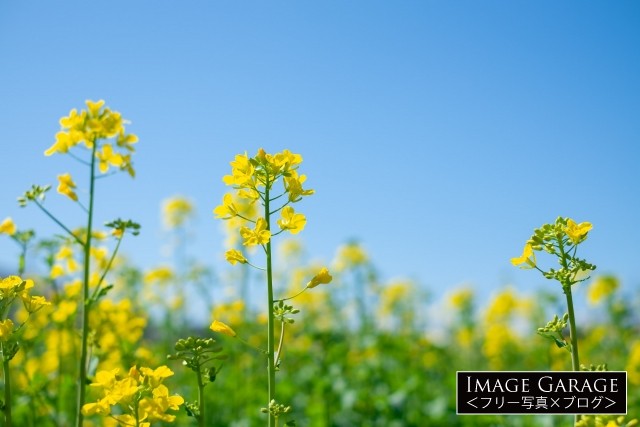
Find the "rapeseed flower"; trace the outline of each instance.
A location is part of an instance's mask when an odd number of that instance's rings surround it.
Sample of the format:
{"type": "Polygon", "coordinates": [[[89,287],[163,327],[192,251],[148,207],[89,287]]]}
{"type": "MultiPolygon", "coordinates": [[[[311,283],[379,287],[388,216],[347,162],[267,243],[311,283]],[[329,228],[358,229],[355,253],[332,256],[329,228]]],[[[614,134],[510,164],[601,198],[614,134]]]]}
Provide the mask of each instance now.
{"type": "Polygon", "coordinates": [[[593,228],[591,222],[584,222],[577,224],[573,219],[568,219],[566,227],[564,231],[574,244],[578,244],[585,239],[588,232],[593,228]]]}
{"type": "Polygon", "coordinates": [[[303,214],[295,213],[294,208],[290,206],[287,206],[282,209],[281,214],[281,218],[277,222],[278,226],[283,230],[287,230],[291,232],[291,234],[297,234],[305,228],[306,222],[306,218],[303,214]]]}
{"type": "Polygon", "coordinates": [[[8,341],[9,338],[13,332],[14,326],[14,322],[10,319],[6,319],[1,321],[0,322],[0,341],[8,341]]]}
{"type": "Polygon", "coordinates": [[[587,299],[589,303],[594,305],[611,295],[618,289],[619,285],[618,279],[612,276],[600,276],[594,281],[590,285],[587,292],[587,299]]]}
{"type": "Polygon", "coordinates": [[[267,228],[267,221],[263,218],[257,218],[254,229],[250,229],[247,227],[243,227],[240,229],[240,233],[243,238],[243,245],[248,246],[262,245],[268,243],[271,236],[271,232],[267,228]]]}
{"type": "Polygon", "coordinates": [[[323,267],[308,283],[306,287],[310,289],[315,287],[321,284],[327,284],[332,281],[332,277],[326,267],[323,267]]]}
{"type": "Polygon", "coordinates": [[[516,266],[520,266],[524,269],[535,268],[536,264],[536,258],[531,244],[526,243],[524,247],[522,255],[519,257],[511,258],[512,265],[516,266]]]}
{"type": "Polygon", "coordinates": [[[193,212],[193,204],[187,199],[183,197],[172,197],[164,201],[162,206],[163,220],[166,228],[172,229],[183,225],[193,212]]]}
{"type": "Polygon", "coordinates": [[[62,194],[74,201],[78,201],[78,197],[74,190],[76,188],[76,184],[69,173],[65,173],[57,176],[59,183],[57,189],[58,193],[62,194]]]}
{"type": "Polygon", "coordinates": [[[14,235],[15,234],[17,229],[15,224],[11,218],[7,216],[0,224],[0,234],[14,235]]]}
{"type": "Polygon", "coordinates": [[[237,263],[245,264],[248,262],[247,260],[239,250],[232,249],[227,251],[226,250],[225,256],[227,261],[233,265],[237,263]]]}
{"type": "Polygon", "coordinates": [[[237,335],[236,333],[231,327],[224,323],[220,321],[216,320],[214,320],[210,326],[210,328],[213,332],[217,332],[230,337],[234,337],[237,335]]]}

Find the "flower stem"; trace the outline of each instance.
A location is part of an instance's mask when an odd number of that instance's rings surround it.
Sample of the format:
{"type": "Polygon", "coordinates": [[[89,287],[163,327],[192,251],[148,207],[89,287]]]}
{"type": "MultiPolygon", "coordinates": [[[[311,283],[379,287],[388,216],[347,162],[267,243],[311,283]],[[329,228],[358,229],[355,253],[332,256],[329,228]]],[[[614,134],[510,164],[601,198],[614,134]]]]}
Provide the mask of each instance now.
{"type": "Polygon", "coordinates": [[[198,396],[199,410],[198,427],[205,427],[205,413],[204,390],[204,383],[202,379],[202,365],[197,373],[198,387],[198,396]]]}
{"type": "MultiPolygon", "coordinates": [[[[565,283],[562,283],[563,291],[565,293],[569,318],[570,332],[571,349],[572,367],[573,371],[580,371],[580,366],[578,346],[577,332],[574,309],[571,287],[573,283],[570,280],[565,283]]],[[[558,237],[557,241],[561,257],[560,260],[561,264],[564,269],[568,270],[567,255],[564,249],[564,244],[562,238],[558,237]]],[[[579,415],[575,415],[574,420],[574,425],[580,420],[581,416],[579,415]]]]}
{"type": "Polygon", "coordinates": [[[9,366],[9,360],[6,354],[6,343],[3,343],[1,349],[2,347],[3,368],[4,376],[4,408],[3,408],[5,420],[5,427],[12,427],[12,423],[11,400],[12,400],[11,393],[11,386],[9,366]]]}
{"type": "Polygon", "coordinates": [[[97,144],[94,140],[91,157],[90,172],[90,184],[89,201],[86,237],[84,244],[84,264],[82,326],[81,354],[79,362],[78,389],[76,415],[76,427],[83,427],[83,419],[82,408],[85,402],[86,383],[87,371],[87,364],[89,325],[89,313],[91,304],[89,284],[90,278],[90,255],[92,235],[94,199],[95,193],[95,164],[97,144]]]}
{"type": "MultiPolygon", "coordinates": [[[[268,397],[267,408],[270,401],[275,400],[275,367],[275,350],[274,315],[273,306],[274,302],[273,291],[272,266],[272,257],[271,238],[266,245],[267,281],[268,317],[268,349],[267,347],[268,363],[267,367],[268,373],[268,397]]],[[[264,208],[266,225],[266,229],[270,230],[269,184],[267,176],[267,181],[265,188],[264,208]]],[[[268,418],[268,427],[274,427],[276,422],[273,416],[269,413],[268,418]]]]}

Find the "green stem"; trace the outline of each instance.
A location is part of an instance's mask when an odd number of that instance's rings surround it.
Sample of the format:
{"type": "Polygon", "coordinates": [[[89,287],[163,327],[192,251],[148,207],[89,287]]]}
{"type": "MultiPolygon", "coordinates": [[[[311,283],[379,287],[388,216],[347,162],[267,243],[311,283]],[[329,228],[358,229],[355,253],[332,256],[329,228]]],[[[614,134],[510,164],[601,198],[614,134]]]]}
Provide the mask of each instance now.
{"type": "Polygon", "coordinates": [[[9,366],[9,360],[6,355],[6,345],[4,342],[1,347],[2,351],[4,380],[5,389],[4,390],[4,405],[5,427],[12,427],[12,423],[11,402],[12,399],[11,394],[11,386],[9,366]]]}
{"type": "Polygon", "coordinates": [[[202,371],[201,373],[202,365],[197,373],[198,387],[198,392],[199,414],[198,423],[199,427],[205,427],[205,413],[204,390],[204,383],[202,379],[202,371]]]}
{"type": "MultiPolygon", "coordinates": [[[[38,207],[51,219],[58,225],[78,243],[84,247],[86,243],[84,242],[67,227],[61,222],[52,214],[40,203],[36,200],[35,202],[38,207]]],[[[93,187],[93,180],[92,185],[93,187]]],[[[91,199],[90,202],[91,204],[91,199]]]]}
{"type": "Polygon", "coordinates": [[[84,267],[83,290],[82,330],[81,353],[79,364],[78,389],[76,415],[76,427],[83,427],[83,419],[82,408],[85,402],[87,370],[87,364],[89,325],[89,314],[91,305],[89,284],[90,278],[90,255],[92,235],[93,215],[95,183],[95,164],[97,144],[94,140],[91,156],[90,173],[90,182],[89,203],[86,236],[86,240],[84,243],[84,267]]]}
{"type": "MultiPolygon", "coordinates": [[[[275,378],[275,351],[274,315],[273,306],[274,302],[273,291],[272,266],[272,258],[271,239],[269,239],[266,248],[267,278],[268,315],[268,367],[268,397],[267,408],[272,400],[275,400],[276,395],[275,390],[276,383],[275,378]]],[[[264,208],[266,225],[266,229],[270,230],[269,184],[267,176],[267,181],[265,188],[264,208]]],[[[275,427],[275,418],[269,413],[268,423],[268,427],[275,427]]]]}
{"type": "MultiPolygon", "coordinates": [[[[561,283],[566,297],[569,319],[571,348],[572,366],[573,371],[580,371],[580,366],[576,325],[572,294],[571,288],[572,284],[570,281],[567,283],[561,283]]],[[[567,255],[564,249],[563,241],[561,237],[558,237],[558,247],[560,251],[561,259],[561,264],[564,269],[568,271],[567,255]]],[[[574,420],[574,425],[581,419],[580,415],[575,415],[574,420]]]]}
{"type": "Polygon", "coordinates": [[[98,294],[100,290],[101,286],[105,279],[108,272],[109,272],[118,252],[121,243],[124,236],[120,236],[117,241],[116,246],[110,258],[106,267],[97,284],[93,294],[91,296],[89,300],[94,301],[98,294]]]}
{"type": "Polygon", "coordinates": [[[572,367],[574,371],[580,371],[580,367],[577,334],[575,318],[572,295],[571,288],[570,286],[563,288],[565,293],[567,302],[569,318],[570,330],[571,349],[572,363],[572,367]]]}

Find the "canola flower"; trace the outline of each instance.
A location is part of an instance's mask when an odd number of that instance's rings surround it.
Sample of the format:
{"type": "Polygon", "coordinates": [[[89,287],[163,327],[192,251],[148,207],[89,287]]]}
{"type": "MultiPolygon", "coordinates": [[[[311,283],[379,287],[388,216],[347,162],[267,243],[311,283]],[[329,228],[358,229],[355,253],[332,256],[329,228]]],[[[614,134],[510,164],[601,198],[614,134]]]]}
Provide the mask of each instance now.
{"type": "Polygon", "coordinates": [[[171,423],[176,419],[175,415],[169,412],[179,410],[180,406],[184,404],[184,399],[179,395],[170,395],[167,387],[163,384],[163,380],[175,374],[166,366],[161,366],[155,369],[133,366],[126,375],[120,375],[120,369],[102,370],[96,373],[94,381],[90,384],[91,388],[97,390],[100,395],[97,401],[84,404],[81,410],[84,416],[98,415],[112,418],[122,425],[128,425],[140,427],[150,427],[155,421],[171,423]],[[112,413],[114,407],[119,407],[122,413],[112,413]]]}
{"type": "MultiPolygon", "coordinates": [[[[255,156],[249,157],[246,153],[237,155],[231,163],[231,174],[223,176],[223,182],[227,185],[233,187],[235,191],[224,195],[221,203],[213,211],[216,218],[233,221],[244,248],[262,247],[266,257],[266,268],[258,267],[249,262],[245,254],[237,248],[228,250],[224,256],[230,264],[246,264],[265,271],[267,286],[267,334],[268,406],[262,410],[269,414],[268,425],[273,427],[282,414],[280,405],[276,400],[276,382],[275,377],[283,347],[284,325],[292,321],[286,316],[299,312],[283,302],[298,296],[276,300],[273,293],[273,263],[271,246],[273,237],[285,232],[295,235],[299,233],[305,228],[307,221],[305,214],[296,211],[292,205],[313,194],[314,190],[305,188],[306,176],[297,172],[302,161],[302,156],[286,150],[272,155],[260,148],[255,156]],[[280,339],[276,350],[275,329],[275,320],[281,320],[280,339]],[[281,217],[272,224],[273,216],[278,213],[281,217]],[[262,205],[262,209],[252,208],[258,204],[262,205]],[[276,224],[279,230],[273,229],[276,224]]],[[[326,267],[310,280],[300,293],[332,280],[326,267]]],[[[212,331],[235,337],[236,335],[232,328],[222,322],[214,321],[211,326],[212,331]]]]}
{"type": "MultiPolygon", "coordinates": [[[[132,154],[135,150],[134,145],[138,140],[137,136],[126,132],[126,121],[120,113],[107,107],[104,100],[94,101],[86,100],[86,109],[79,111],[73,108],[68,115],[60,119],[60,131],[56,134],[54,143],[44,152],[45,156],[51,156],[55,154],[68,154],[75,160],[88,167],[88,201],[85,206],[80,200],[76,191],[79,186],[69,173],[58,175],[58,192],[79,205],[87,214],[86,228],[73,231],[42,205],[51,186],[34,186],[18,199],[20,207],[32,202],[66,232],[70,238],[82,248],[83,260],[82,300],[80,321],[81,333],[80,355],[78,362],[77,410],[75,423],[77,427],[83,427],[83,414],[80,410],[85,402],[86,384],[89,350],[89,315],[94,304],[108,292],[111,286],[102,286],[106,277],[107,272],[111,268],[125,232],[129,231],[134,235],[138,235],[140,226],[130,221],[116,220],[106,224],[111,229],[111,235],[116,238],[116,246],[110,259],[104,257],[97,267],[103,270],[101,275],[96,276],[92,271],[91,258],[97,255],[92,241],[101,238],[94,229],[95,182],[98,176],[106,176],[114,172],[123,171],[134,177],[135,173],[132,162],[132,154]],[[91,289],[92,282],[96,285],[91,289]]],[[[67,271],[59,264],[52,268],[50,275],[54,280],[73,271],[73,263],[67,263],[67,271]]]]}
{"type": "Polygon", "coordinates": [[[174,229],[183,225],[194,213],[194,207],[192,202],[186,198],[181,196],[176,196],[164,200],[162,204],[162,216],[165,227],[169,229],[174,229]]]}
{"type": "Polygon", "coordinates": [[[18,276],[9,276],[4,278],[0,278],[0,352],[2,356],[3,377],[4,385],[4,395],[3,408],[5,423],[7,427],[13,426],[12,413],[12,393],[10,363],[20,349],[19,343],[15,337],[15,333],[24,325],[30,316],[51,303],[42,296],[35,296],[30,293],[34,285],[34,281],[29,279],[25,280],[18,276]],[[17,300],[21,301],[23,306],[27,313],[27,318],[20,324],[16,324],[13,319],[7,317],[11,311],[12,305],[17,300]]]}
{"type": "MultiPolygon", "coordinates": [[[[534,230],[534,235],[526,242],[522,256],[510,259],[513,265],[520,265],[525,264],[529,268],[538,270],[546,279],[559,281],[566,298],[567,312],[562,321],[569,323],[570,335],[568,343],[562,335],[557,316],[543,328],[537,329],[540,335],[553,341],[570,352],[573,371],[580,371],[580,361],[572,291],[572,286],[588,279],[583,277],[585,272],[595,270],[595,266],[577,257],[577,246],[587,239],[588,234],[593,228],[592,224],[588,222],[577,223],[571,218],[558,217],[554,223],[546,224],[534,230]],[[560,268],[542,269],[536,259],[534,251],[543,251],[557,258],[560,268]]],[[[576,415],[575,422],[580,421],[580,416],[576,415]]]]}
{"type": "Polygon", "coordinates": [[[0,234],[6,234],[11,236],[15,234],[17,229],[15,224],[11,218],[7,216],[0,224],[0,234]]]}

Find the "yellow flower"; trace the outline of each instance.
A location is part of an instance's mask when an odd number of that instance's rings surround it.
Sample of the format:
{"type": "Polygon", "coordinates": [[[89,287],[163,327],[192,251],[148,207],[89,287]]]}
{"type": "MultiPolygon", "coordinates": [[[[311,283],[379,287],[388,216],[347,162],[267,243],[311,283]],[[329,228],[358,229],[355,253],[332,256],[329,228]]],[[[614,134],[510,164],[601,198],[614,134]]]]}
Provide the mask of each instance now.
{"type": "Polygon", "coordinates": [[[162,208],[163,214],[163,219],[166,227],[170,229],[181,226],[189,217],[193,211],[193,205],[189,200],[183,197],[175,197],[164,200],[162,208]]]}
{"type": "Polygon", "coordinates": [[[294,208],[290,206],[287,206],[282,209],[281,214],[281,219],[278,220],[277,223],[280,228],[284,230],[289,230],[293,234],[297,234],[304,229],[306,223],[306,219],[304,215],[299,213],[295,213],[294,208]]]}
{"type": "Polygon", "coordinates": [[[53,145],[44,152],[45,156],[50,156],[56,153],[67,153],[69,149],[78,144],[82,140],[84,139],[84,133],[77,131],[70,131],[66,132],[60,132],[56,133],[56,139],[53,145]]]}
{"type": "Polygon", "coordinates": [[[242,245],[248,246],[252,246],[261,244],[265,244],[269,242],[271,235],[270,231],[267,228],[267,224],[265,218],[258,218],[255,225],[255,228],[252,230],[247,227],[243,227],[240,229],[240,233],[244,240],[242,245]]]}
{"type": "Polygon", "coordinates": [[[248,263],[247,262],[247,260],[240,251],[234,249],[226,251],[225,256],[227,261],[233,265],[234,265],[238,262],[242,264],[248,263]]]}
{"type": "Polygon", "coordinates": [[[230,337],[234,337],[237,335],[235,331],[230,327],[224,323],[217,320],[214,320],[210,326],[210,328],[213,332],[217,332],[230,337]]]}
{"type": "Polygon", "coordinates": [[[76,185],[69,173],[65,173],[67,174],[58,175],[57,178],[59,182],[57,189],[58,193],[62,194],[68,197],[73,201],[77,201],[78,199],[77,195],[74,190],[76,187],[76,185]]]}
{"type": "Polygon", "coordinates": [[[133,153],[135,150],[132,145],[138,141],[138,137],[134,134],[125,134],[123,129],[121,129],[118,135],[116,142],[117,145],[133,153]]]}
{"type": "Polygon", "coordinates": [[[236,155],[235,160],[229,163],[232,167],[232,174],[223,177],[223,182],[228,185],[232,186],[254,188],[254,182],[253,177],[255,170],[254,166],[251,163],[246,153],[243,155],[236,155]]]}
{"type": "Polygon", "coordinates": [[[54,322],[62,323],[66,321],[70,316],[74,314],[77,308],[77,303],[74,301],[62,300],[55,309],[52,313],[51,317],[54,322]]]}
{"type": "Polygon", "coordinates": [[[174,279],[174,273],[170,267],[161,266],[146,273],[143,278],[143,283],[148,284],[157,282],[163,284],[165,284],[174,279]]]}
{"type": "Polygon", "coordinates": [[[6,217],[0,224],[0,234],[14,235],[16,232],[16,226],[12,219],[10,217],[6,217]]]}
{"type": "Polygon", "coordinates": [[[82,410],[83,415],[87,416],[96,415],[106,415],[110,414],[110,409],[111,407],[107,398],[103,398],[96,402],[92,403],[87,403],[83,405],[82,410]]]}
{"type": "Polygon", "coordinates": [[[106,173],[108,170],[110,165],[118,168],[122,167],[125,163],[123,156],[119,153],[114,152],[111,144],[105,144],[102,148],[102,152],[96,152],[96,156],[99,161],[99,169],[101,173],[106,173]]]}
{"type": "Polygon", "coordinates": [[[450,305],[457,309],[462,309],[468,307],[473,299],[474,293],[472,289],[465,287],[457,290],[452,293],[449,297],[449,301],[450,305]]]}
{"type": "Polygon", "coordinates": [[[536,265],[536,258],[531,245],[528,242],[524,247],[521,257],[511,258],[511,262],[515,267],[522,264],[526,264],[526,266],[522,266],[520,267],[526,269],[530,268],[534,268],[536,265]]]}
{"type": "Polygon", "coordinates": [[[21,298],[24,306],[28,313],[34,313],[43,307],[51,304],[50,302],[46,301],[45,297],[41,296],[31,296],[25,293],[21,294],[21,298]]]}
{"type": "Polygon", "coordinates": [[[332,281],[332,277],[326,267],[323,267],[308,283],[306,287],[311,289],[321,284],[327,284],[332,281]]]}
{"type": "Polygon", "coordinates": [[[165,365],[159,367],[154,370],[146,367],[141,367],[140,372],[146,379],[153,388],[157,387],[161,384],[164,379],[174,375],[173,371],[165,365]]]}
{"type": "Polygon", "coordinates": [[[86,100],[85,103],[87,105],[88,109],[89,116],[93,118],[96,118],[100,116],[100,109],[104,106],[105,102],[104,100],[100,100],[96,102],[90,100],[86,100]]]}
{"type": "Polygon", "coordinates": [[[27,288],[26,282],[17,276],[8,276],[0,281],[0,300],[5,299],[10,299],[16,296],[16,293],[23,290],[27,288]]]}
{"type": "Polygon", "coordinates": [[[233,201],[233,198],[231,194],[228,193],[223,196],[223,203],[215,208],[213,212],[217,218],[227,219],[235,217],[237,215],[238,211],[233,201]]]}
{"type": "Polygon", "coordinates": [[[111,389],[116,381],[116,376],[121,369],[117,369],[110,370],[102,370],[97,372],[94,381],[89,385],[92,387],[102,388],[107,389],[111,389]]]}
{"type": "Polygon", "coordinates": [[[612,294],[617,290],[619,286],[619,282],[615,277],[611,276],[599,276],[595,281],[591,283],[588,289],[587,298],[590,304],[594,305],[598,303],[612,294]]]}
{"type": "Polygon", "coordinates": [[[592,224],[588,222],[583,222],[578,224],[571,219],[567,219],[567,225],[564,231],[574,244],[578,244],[585,239],[587,234],[592,228],[592,224]]]}
{"type": "Polygon", "coordinates": [[[3,321],[0,321],[0,341],[7,341],[11,335],[12,334],[14,325],[12,320],[11,319],[7,319],[3,321]]]}
{"type": "Polygon", "coordinates": [[[285,189],[288,193],[289,201],[294,202],[299,201],[302,196],[306,196],[314,194],[314,190],[307,190],[303,189],[302,185],[306,180],[306,176],[302,175],[298,176],[298,174],[295,170],[289,171],[289,176],[284,177],[284,181],[285,189]]]}
{"type": "Polygon", "coordinates": [[[360,265],[364,265],[368,260],[368,255],[362,246],[356,242],[350,242],[344,245],[343,245],[338,248],[334,262],[335,268],[339,271],[341,271],[351,267],[355,267],[360,265]]]}

